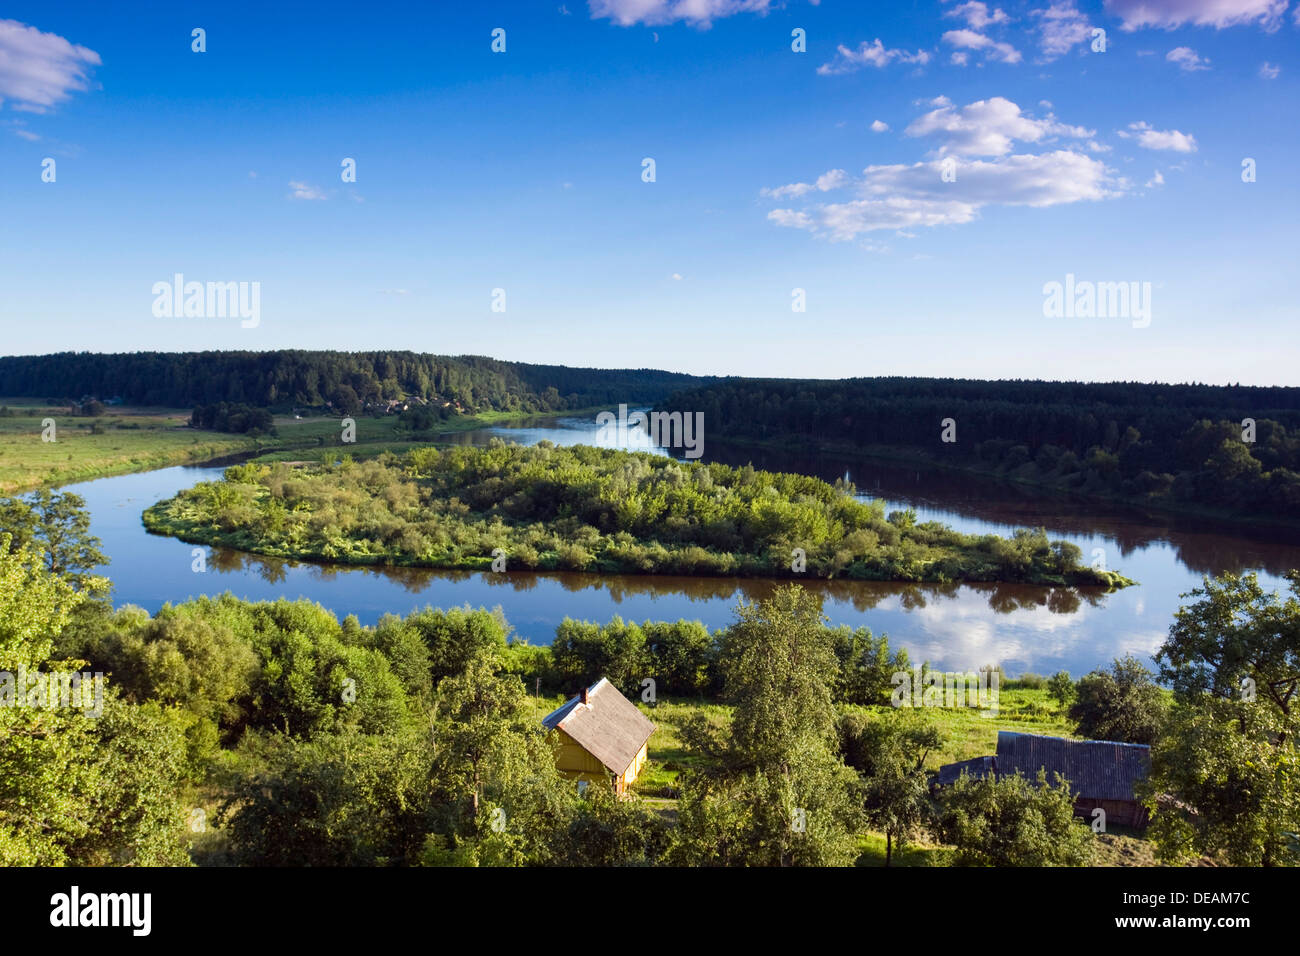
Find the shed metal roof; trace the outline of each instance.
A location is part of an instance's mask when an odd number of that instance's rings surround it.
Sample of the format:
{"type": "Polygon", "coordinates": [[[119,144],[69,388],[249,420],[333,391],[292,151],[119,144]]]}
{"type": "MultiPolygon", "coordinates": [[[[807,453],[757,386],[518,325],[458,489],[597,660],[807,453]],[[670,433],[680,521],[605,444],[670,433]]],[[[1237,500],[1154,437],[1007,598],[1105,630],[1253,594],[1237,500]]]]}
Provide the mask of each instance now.
{"type": "Polygon", "coordinates": [[[943,765],[933,782],[945,786],[955,782],[963,771],[974,777],[981,777],[991,773],[1000,776],[1018,773],[1031,780],[1035,780],[1040,769],[1046,770],[1050,783],[1056,776],[1068,779],[1075,796],[1088,799],[1127,801],[1135,800],[1134,785],[1148,775],[1150,763],[1150,747],[1143,745],[1109,741],[1079,740],[1007,731],[998,734],[997,755],[943,765]]]}

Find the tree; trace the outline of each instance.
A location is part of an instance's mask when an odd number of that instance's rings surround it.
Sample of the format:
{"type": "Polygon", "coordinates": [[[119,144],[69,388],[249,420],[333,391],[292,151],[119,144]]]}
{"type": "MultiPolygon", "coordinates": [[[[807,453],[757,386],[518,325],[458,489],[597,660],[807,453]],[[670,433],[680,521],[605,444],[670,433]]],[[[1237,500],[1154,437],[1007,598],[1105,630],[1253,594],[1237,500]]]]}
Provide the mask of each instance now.
{"type": "Polygon", "coordinates": [[[1181,699],[1194,700],[1205,694],[1227,700],[1257,695],[1284,718],[1292,714],[1300,675],[1300,572],[1292,571],[1287,576],[1292,596],[1283,602],[1275,592],[1265,593],[1253,571],[1244,575],[1228,573],[1214,579],[1203,578],[1203,586],[1183,596],[1200,599],[1177,610],[1167,641],[1155,655],[1162,679],[1168,681],[1181,699]]]}
{"type": "Polygon", "coordinates": [[[14,672],[42,677],[46,695],[56,675],[68,676],[82,661],[53,661],[50,656],[58,635],[87,596],[49,569],[43,556],[30,544],[14,548],[10,534],[0,535],[0,673],[0,726],[0,865],[100,865],[104,864],[175,865],[189,862],[182,844],[181,811],[178,799],[183,774],[184,748],[177,725],[156,704],[144,710],[127,704],[94,677],[80,681],[81,701],[69,694],[68,701],[32,700],[28,687],[18,688],[14,672]]]}
{"type": "Polygon", "coordinates": [[[1048,695],[1062,708],[1069,708],[1078,696],[1075,683],[1067,671],[1062,670],[1055,673],[1047,682],[1048,695]]]}
{"type": "Polygon", "coordinates": [[[857,854],[854,834],[861,817],[856,775],[840,760],[831,689],[839,671],[831,631],[824,626],[820,599],[794,584],[776,589],[765,602],[737,606],[737,623],[728,629],[720,658],[725,694],[736,704],[728,727],[722,732],[700,719],[684,728],[683,736],[706,765],[686,778],[679,806],[678,840],[673,849],[673,861],[685,865],[761,865],[800,866],[849,865],[857,854]]]}
{"type": "Polygon", "coordinates": [[[648,809],[636,799],[621,799],[608,788],[594,787],[586,790],[586,798],[580,802],[567,830],[565,856],[556,861],[566,865],[597,866],[638,866],[655,865],[662,862],[671,843],[672,829],[660,814],[648,809]]]}
{"type": "Polygon", "coordinates": [[[90,516],[83,498],[73,493],[58,493],[46,487],[32,493],[30,501],[14,498],[0,498],[0,525],[13,535],[10,548],[16,548],[31,542],[43,550],[47,568],[52,574],[60,576],[81,591],[91,594],[104,593],[108,587],[107,579],[89,573],[95,568],[108,563],[108,558],[100,551],[101,541],[90,533],[90,516]]]}
{"type": "Polygon", "coordinates": [[[1295,743],[1295,718],[1285,719],[1261,698],[1253,702],[1224,700],[1206,697],[1195,706],[1177,706],[1170,727],[1153,748],[1151,774],[1138,790],[1153,815],[1149,833],[1163,858],[1177,863],[1197,854],[1221,855],[1234,866],[1300,866],[1300,756],[1295,743]]]}
{"type": "MultiPolygon", "coordinates": [[[[1167,640],[1156,656],[1163,676],[1172,683],[1177,703],[1171,724],[1153,748],[1151,777],[1141,792],[1154,814],[1151,831],[1163,857],[1178,860],[1196,853],[1220,854],[1236,865],[1294,865],[1300,862],[1300,756],[1297,752],[1295,694],[1300,676],[1300,601],[1263,592],[1253,574],[1204,579],[1204,587],[1190,594],[1201,599],[1178,610],[1167,640]]],[[[1300,572],[1287,575],[1294,596],[1300,583],[1300,572]]]]}
{"type": "Polygon", "coordinates": [[[1114,661],[1109,671],[1099,670],[1087,674],[1078,682],[1075,701],[1067,715],[1076,723],[1078,734],[1088,738],[1150,745],[1156,739],[1167,704],[1150,671],[1130,655],[1114,661]]]}
{"type": "Polygon", "coordinates": [[[911,715],[891,711],[874,721],[857,715],[847,715],[841,720],[840,731],[846,762],[861,774],[864,807],[868,824],[886,835],[886,867],[890,866],[895,842],[901,852],[909,839],[930,818],[930,804],[924,762],[929,753],[942,745],[942,736],[938,728],[911,715]]]}
{"type": "Polygon", "coordinates": [[[1094,836],[1087,825],[1073,817],[1073,800],[1067,780],[1048,781],[1045,771],[1040,770],[1036,782],[1017,774],[999,777],[973,778],[965,774],[941,797],[939,831],[945,841],[956,847],[956,865],[1037,867],[1048,866],[1084,866],[1090,862],[1094,836]]]}
{"type": "Polygon", "coordinates": [[[433,736],[434,756],[432,775],[436,798],[442,807],[436,814],[440,834],[454,847],[472,846],[474,862],[517,865],[549,862],[564,827],[568,826],[576,791],[563,785],[555,765],[555,756],[527,701],[526,691],[516,676],[500,673],[500,653],[484,648],[468,661],[462,673],[444,678],[438,687],[433,736]]]}
{"type": "Polygon", "coordinates": [[[247,866],[371,866],[413,861],[422,847],[429,820],[429,742],[426,734],[409,730],[396,734],[318,733],[308,741],[281,734],[246,741],[244,757],[258,769],[240,775],[231,783],[218,814],[236,861],[247,866]]]}

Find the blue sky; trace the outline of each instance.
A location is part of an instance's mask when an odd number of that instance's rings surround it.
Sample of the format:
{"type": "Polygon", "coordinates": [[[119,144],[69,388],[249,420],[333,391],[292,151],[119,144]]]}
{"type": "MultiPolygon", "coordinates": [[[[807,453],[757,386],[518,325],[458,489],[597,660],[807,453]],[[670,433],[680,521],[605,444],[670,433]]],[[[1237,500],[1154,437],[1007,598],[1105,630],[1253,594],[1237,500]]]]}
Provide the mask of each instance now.
{"type": "Polygon", "coordinates": [[[747,0],[548,0],[532,3],[369,5],[192,4],[10,3],[0,17],[0,302],[1,352],[394,347],[576,365],[655,367],[701,373],[822,377],[887,374],[1300,385],[1298,335],[1300,4],[1279,0],[1152,0],[868,3],[747,0]],[[235,318],[156,318],[151,287],[179,272],[189,281],[260,282],[261,321],[247,329],[235,318]],[[1044,316],[1044,285],[1070,274],[1083,281],[1150,283],[1151,319],[1044,316]],[[340,181],[343,158],[356,159],[356,183],[340,181]],[[206,52],[191,51],[193,28],[206,30],[206,52]],[[1256,182],[1242,182],[1242,159],[1256,160],[1256,182]],[[506,52],[491,51],[493,29],[505,29],[506,52]],[[805,289],[806,312],[791,311],[793,289],[805,289]],[[505,289],[506,312],[491,311],[493,289],[505,289]],[[655,182],[642,181],[643,158],[655,159],[655,182]],[[44,159],[55,160],[55,182],[42,182],[44,159]],[[806,53],[792,50],[794,29],[805,31],[806,53]]]}

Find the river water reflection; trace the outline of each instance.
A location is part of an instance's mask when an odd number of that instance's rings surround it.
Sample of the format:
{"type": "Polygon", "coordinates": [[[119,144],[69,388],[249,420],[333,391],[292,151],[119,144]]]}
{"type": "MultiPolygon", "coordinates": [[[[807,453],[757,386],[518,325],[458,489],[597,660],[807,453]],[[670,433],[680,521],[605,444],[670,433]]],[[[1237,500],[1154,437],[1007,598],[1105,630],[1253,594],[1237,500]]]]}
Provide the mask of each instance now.
{"type": "MultiPolygon", "coordinates": [[[[1300,565],[1300,549],[1293,535],[1241,529],[1225,523],[1152,515],[1125,507],[1081,501],[953,474],[929,474],[887,462],[726,448],[706,444],[706,459],[852,480],[864,495],[883,499],[892,507],[914,507],[920,520],[938,520],[964,531],[1006,533],[1017,527],[1043,525],[1051,535],[1077,543],[1089,561],[1099,548],[1107,566],[1141,582],[1120,592],[1010,585],[912,585],[838,581],[805,583],[822,594],[831,623],[867,626],[943,669],[967,669],[998,662],[1011,674],[1067,669],[1076,676],[1129,651],[1146,659],[1162,642],[1182,593],[1198,585],[1202,574],[1255,569],[1269,587],[1283,588],[1282,573],[1300,565]]],[[[213,549],[204,574],[192,571],[193,545],[146,533],[139,516],[147,506],[197,482],[220,477],[221,466],[169,468],[69,485],[90,505],[93,532],[103,540],[115,604],[132,603],[153,611],[166,602],[228,591],[250,600],[306,597],[341,615],[355,614],[365,623],[425,606],[501,606],[518,636],[548,644],[563,617],[605,621],[616,615],[632,620],[690,618],[715,628],[730,622],[735,602],[763,597],[775,582],[747,579],[511,572],[506,574],[321,566],[213,549]]],[[[484,429],[452,436],[456,443],[478,444],[500,436],[520,442],[595,443],[593,420],[560,419],[546,427],[484,429]]]]}

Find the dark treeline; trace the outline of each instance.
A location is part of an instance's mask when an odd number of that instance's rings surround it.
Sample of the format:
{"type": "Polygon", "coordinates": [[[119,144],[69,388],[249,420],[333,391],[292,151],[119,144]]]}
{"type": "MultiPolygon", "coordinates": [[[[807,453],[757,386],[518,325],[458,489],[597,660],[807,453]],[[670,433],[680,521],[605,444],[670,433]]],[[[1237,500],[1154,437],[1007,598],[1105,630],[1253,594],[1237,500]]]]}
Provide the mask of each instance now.
{"type": "Polygon", "coordinates": [[[265,409],[245,404],[236,404],[221,402],[216,404],[196,406],[190,418],[190,423],[193,427],[224,432],[260,435],[274,433],[273,418],[270,412],[265,409]]]}
{"type": "Polygon", "coordinates": [[[1142,498],[1153,503],[1190,504],[1242,513],[1300,515],[1300,388],[1273,387],[878,378],[837,381],[739,380],[713,383],[675,393],[663,406],[668,409],[703,413],[711,439],[799,442],[817,447],[871,446],[913,450],[936,460],[974,466],[1086,493],[1142,498]],[[1254,421],[1253,442],[1242,423],[1248,418],[1254,421]],[[944,420],[954,420],[947,437],[956,441],[944,441],[944,420]]]}
{"type": "Polygon", "coordinates": [[[368,405],[414,397],[456,403],[468,411],[496,410],[529,412],[559,410],[622,402],[648,403],[660,400],[673,390],[709,381],[698,377],[653,370],[601,370],[522,364],[475,356],[450,357],[404,351],[382,352],[289,351],[168,353],[150,352],[108,354],[82,353],[0,357],[0,395],[59,399],[71,396],[122,397],[127,403],[186,407],[224,402],[269,407],[334,405],[350,411],[368,405]]]}

